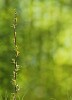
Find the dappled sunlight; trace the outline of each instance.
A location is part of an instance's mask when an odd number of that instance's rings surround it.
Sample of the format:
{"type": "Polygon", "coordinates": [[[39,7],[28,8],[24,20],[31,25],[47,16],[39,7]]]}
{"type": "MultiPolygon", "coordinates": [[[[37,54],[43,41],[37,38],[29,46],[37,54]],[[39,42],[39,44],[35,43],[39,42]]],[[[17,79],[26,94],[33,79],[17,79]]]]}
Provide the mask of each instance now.
{"type": "Polygon", "coordinates": [[[71,89],[72,80],[72,76],[68,75],[70,74],[68,73],[63,70],[63,66],[55,66],[54,70],[54,74],[56,78],[57,82],[61,88],[62,92],[65,93],[63,92],[67,91],[71,89]]]}
{"type": "Polygon", "coordinates": [[[59,48],[54,56],[54,60],[56,64],[61,65],[67,63],[68,58],[68,54],[65,49],[61,48],[60,49],[59,48]]]}
{"type": "Polygon", "coordinates": [[[61,32],[60,33],[58,36],[58,40],[59,44],[64,45],[62,46],[66,49],[70,49],[68,50],[72,49],[72,27],[70,25],[66,28],[68,29],[66,29],[61,32]]]}
{"type": "Polygon", "coordinates": [[[66,91],[70,91],[72,88],[71,89],[72,79],[72,75],[70,75],[70,73],[66,71],[66,68],[70,67],[68,68],[71,69],[72,68],[71,64],[72,66],[72,25],[67,26],[69,27],[64,26],[67,27],[61,31],[60,32],[58,36],[57,37],[57,42],[59,46],[54,55],[54,61],[56,65],[54,70],[54,74],[59,85],[60,85],[62,93],[64,94],[66,91]],[[64,66],[65,64],[65,68],[64,70],[64,66]]]}
{"type": "Polygon", "coordinates": [[[1,46],[0,53],[0,93],[3,97],[1,100],[10,100],[11,93],[17,94],[17,91],[20,98],[22,100],[68,100],[67,95],[68,97],[67,92],[71,95],[72,95],[72,48],[72,1],[70,0],[20,0],[22,1],[17,0],[13,1],[9,0],[2,1],[2,0],[0,2],[0,30],[0,48],[1,46]],[[4,96],[4,93],[7,89],[9,97],[9,98],[6,99],[4,96]],[[13,17],[16,23],[13,23],[13,17]],[[11,84],[13,84],[12,81],[13,80],[15,87],[11,84]],[[16,13],[15,10],[14,10],[16,7],[16,13]],[[14,16],[15,13],[15,18],[14,16]],[[18,18],[18,23],[17,21],[18,18]],[[20,56],[19,54],[20,51],[20,56]]]}
{"type": "Polygon", "coordinates": [[[66,64],[72,64],[72,30],[71,26],[65,30],[62,31],[58,36],[58,42],[60,46],[56,52],[54,56],[55,61],[56,63],[61,65],[66,64]]]}
{"type": "MultiPolygon", "coordinates": [[[[60,11],[58,10],[60,10],[58,6],[57,7],[56,2],[52,2],[48,1],[50,2],[45,1],[43,4],[43,2],[35,1],[32,3],[28,3],[29,6],[25,7],[25,9],[22,9],[23,14],[22,12],[23,15],[22,16],[26,18],[26,20],[30,22],[31,19],[33,19],[32,22],[33,20],[33,24],[35,28],[49,29],[48,28],[49,26],[54,24],[54,22],[55,24],[60,14],[60,11]],[[26,14],[24,14],[25,11],[26,14]]],[[[23,4],[22,3],[22,1],[20,5],[22,5],[20,7],[22,7],[23,4]]]]}

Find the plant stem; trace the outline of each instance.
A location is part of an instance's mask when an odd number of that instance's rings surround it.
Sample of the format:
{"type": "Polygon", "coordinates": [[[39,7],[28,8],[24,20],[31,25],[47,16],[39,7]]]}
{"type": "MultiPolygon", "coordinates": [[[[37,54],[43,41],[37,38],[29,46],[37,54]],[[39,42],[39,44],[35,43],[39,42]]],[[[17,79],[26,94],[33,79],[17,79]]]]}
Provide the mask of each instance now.
{"type": "Polygon", "coordinates": [[[19,53],[17,45],[16,32],[17,20],[17,14],[15,10],[14,23],[13,22],[14,35],[14,40],[15,52],[15,58],[13,60],[12,58],[14,65],[13,78],[14,93],[13,92],[14,96],[13,94],[13,100],[16,100],[17,96],[18,89],[17,80],[17,74],[18,70],[17,59],[19,55],[19,53]]]}
{"type": "MultiPolygon", "coordinates": [[[[14,82],[15,80],[14,89],[14,100],[16,100],[16,91],[17,93],[16,84],[17,84],[16,81],[17,77],[16,66],[16,57],[15,55],[15,60],[14,73],[14,82]]],[[[15,10],[14,24],[14,28],[13,26],[14,30],[14,41],[15,49],[17,44],[16,37],[16,30],[17,20],[16,22],[17,15],[15,10]]]]}

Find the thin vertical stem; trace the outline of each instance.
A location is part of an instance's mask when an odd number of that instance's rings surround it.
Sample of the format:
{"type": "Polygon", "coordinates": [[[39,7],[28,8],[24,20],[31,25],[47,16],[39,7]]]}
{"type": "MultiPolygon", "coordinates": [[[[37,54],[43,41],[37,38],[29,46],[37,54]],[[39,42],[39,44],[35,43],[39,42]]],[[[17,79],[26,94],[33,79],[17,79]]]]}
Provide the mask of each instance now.
{"type": "MultiPolygon", "coordinates": [[[[17,93],[16,84],[17,84],[16,81],[17,77],[16,68],[16,57],[15,55],[15,60],[14,73],[14,78],[15,82],[14,87],[14,100],[16,100],[16,91],[17,93]]],[[[14,41],[15,49],[17,44],[16,37],[16,30],[17,20],[16,22],[17,16],[16,11],[15,11],[14,24],[14,41]]]]}
{"type": "Polygon", "coordinates": [[[14,40],[15,52],[15,58],[13,60],[14,66],[13,77],[13,81],[14,91],[13,95],[14,93],[13,98],[13,100],[16,100],[17,96],[18,89],[17,80],[17,74],[18,70],[17,59],[19,55],[19,53],[17,45],[16,32],[17,20],[17,14],[15,10],[14,23],[13,22],[14,35],[14,40]]]}

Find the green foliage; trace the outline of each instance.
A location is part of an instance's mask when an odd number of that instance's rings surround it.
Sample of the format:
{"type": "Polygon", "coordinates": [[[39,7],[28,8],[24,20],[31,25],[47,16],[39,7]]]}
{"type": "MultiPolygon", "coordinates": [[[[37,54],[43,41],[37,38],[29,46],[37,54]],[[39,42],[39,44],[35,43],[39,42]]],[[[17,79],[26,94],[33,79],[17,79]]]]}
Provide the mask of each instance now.
{"type": "Polygon", "coordinates": [[[19,48],[20,54],[19,58],[18,59],[19,64],[22,66],[19,71],[17,77],[17,81],[20,86],[20,91],[18,94],[18,98],[17,100],[20,98],[20,100],[67,100],[71,100],[72,96],[72,85],[71,87],[72,81],[72,32],[72,23],[71,19],[72,15],[72,5],[71,0],[20,0],[22,1],[16,0],[15,1],[9,0],[1,1],[3,0],[0,1],[0,48],[1,46],[0,53],[0,93],[2,100],[6,100],[7,97],[10,100],[12,91],[13,91],[12,84],[11,84],[13,69],[12,61],[11,61],[15,54],[14,55],[13,33],[14,33],[12,27],[14,15],[14,9],[16,9],[18,14],[18,24],[16,29],[17,33],[17,43],[19,48]]]}

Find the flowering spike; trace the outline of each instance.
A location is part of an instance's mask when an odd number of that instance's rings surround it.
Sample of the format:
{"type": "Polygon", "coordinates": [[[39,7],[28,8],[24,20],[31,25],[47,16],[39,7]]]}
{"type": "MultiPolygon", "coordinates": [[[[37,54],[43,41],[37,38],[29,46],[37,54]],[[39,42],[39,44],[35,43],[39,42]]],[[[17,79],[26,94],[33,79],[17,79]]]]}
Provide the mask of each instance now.
{"type": "Polygon", "coordinates": [[[19,69],[19,65],[17,63],[17,59],[19,55],[20,52],[19,52],[17,44],[16,33],[17,19],[17,14],[15,10],[14,24],[13,22],[14,37],[14,42],[15,50],[14,48],[16,55],[15,53],[15,57],[16,58],[12,59],[12,62],[14,65],[13,77],[12,82],[14,88],[13,95],[13,100],[16,100],[17,96],[17,92],[19,91],[19,87],[17,83],[17,73],[19,69]]]}

